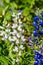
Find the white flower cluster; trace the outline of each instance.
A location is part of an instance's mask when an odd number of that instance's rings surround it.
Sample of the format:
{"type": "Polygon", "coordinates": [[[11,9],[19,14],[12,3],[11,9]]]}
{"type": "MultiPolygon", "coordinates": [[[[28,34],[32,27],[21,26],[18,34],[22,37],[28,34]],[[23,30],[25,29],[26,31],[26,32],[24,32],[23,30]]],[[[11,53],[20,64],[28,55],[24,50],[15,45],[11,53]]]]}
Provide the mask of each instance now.
{"type": "MultiPolygon", "coordinates": [[[[21,13],[18,13],[16,16],[15,13],[12,14],[13,19],[11,20],[13,20],[13,24],[8,23],[5,28],[4,30],[4,26],[0,26],[0,35],[2,38],[2,40],[6,40],[6,39],[15,44],[15,46],[13,48],[13,52],[18,53],[17,56],[21,56],[22,55],[22,51],[25,49],[24,44],[24,43],[26,40],[23,34],[24,33],[24,29],[22,28],[23,26],[22,22],[20,18],[21,13]],[[19,46],[18,47],[18,45],[19,45],[19,46]]],[[[16,62],[19,62],[19,60],[20,59],[16,58],[16,62]]]]}

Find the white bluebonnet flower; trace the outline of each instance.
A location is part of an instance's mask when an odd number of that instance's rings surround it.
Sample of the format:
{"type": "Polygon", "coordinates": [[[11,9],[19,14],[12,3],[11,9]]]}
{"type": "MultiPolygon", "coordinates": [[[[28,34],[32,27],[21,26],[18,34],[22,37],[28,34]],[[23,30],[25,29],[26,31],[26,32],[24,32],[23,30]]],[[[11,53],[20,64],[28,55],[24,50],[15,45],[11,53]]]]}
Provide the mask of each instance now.
{"type": "Polygon", "coordinates": [[[9,24],[5,27],[9,28],[10,27],[10,23],[7,23],[9,24]]]}
{"type": "Polygon", "coordinates": [[[16,41],[16,44],[19,44],[20,42],[18,38],[16,41]]]}
{"type": "Polygon", "coordinates": [[[6,29],[5,31],[10,33],[10,29],[6,29]]]}
{"type": "Polygon", "coordinates": [[[17,33],[17,37],[20,38],[21,36],[21,34],[19,33],[17,33]]]}
{"type": "Polygon", "coordinates": [[[22,22],[20,18],[18,21],[21,26],[22,22]]]}
{"type": "Polygon", "coordinates": [[[12,42],[15,40],[10,37],[12,36],[9,36],[8,40],[12,42]]]}
{"type": "Polygon", "coordinates": [[[18,40],[17,39],[17,37],[15,36],[13,36],[14,41],[18,40]]]}
{"type": "Polygon", "coordinates": [[[4,31],[0,31],[0,36],[3,36],[5,32],[4,31]]]}
{"type": "Polygon", "coordinates": [[[15,61],[18,62],[20,61],[18,58],[20,56],[22,56],[22,51],[24,51],[25,47],[24,48],[24,43],[26,40],[23,34],[25,32],[23,28],[22,29],[23,25],[19,15],[21,15],[21,13],[18,13],[17,16],[14,12],[12,15],[12,20],[14,21],[12,25],[9,23],[7,24],[5,28],[4,27],[5,26],[0,26],[0,27],[2,30],[0,35],[2,35],[2,40],[6,40],[6,39],[10,42],[12,43],[10,47],[11,49],[12,50],[8,49],[11,50],[9,52],[9,56],[10,56],[13,61],[12,62],[14,65],[15,61]],[[16,55],[17,52],[16,60],[13,60],[14,59],[15,59],[12,54],[12,53],[13,51],[16,55]],[[4,30],[2,29],[4,28],[4,30]],[[13,43],[13,47],[12,45],[13,43]],[[13,48],[11,48],[11,47],[12,47],[13,48]],[[11,56],[12,55],[12,58],[11,56]],[[17,56],[18,56],[18,57],[17,57],[17,56]]]}
{"type": "Polygon", "coordinates": [[[20,45],[20,49],[23,50],[24,50],[25,47],[22,45],[20,45]]]}
{"type": "Polygon", "coordinates": [[[13,34],[17,34],[17,30],[14,29],[13,32],[13,34]]]}
{"type": "Polygon", "coordinates": [[[13,24],[12,28],[17,28],[19,26],[17,24],[13,24]]]}
{"type": "Polygon", "coordinates": [[[5,33],[5,39],[9,38],[8,37],[7,33],[6,35],[5,33]]]}
{"type": "Polygon", "coordinates": [[[22,14],[22,12],[23,11],[19,10],[17,16],[18,14],[18,16],[22,14]]]}
{"type": "Polygon", "coordinates": [[[21,40],[24,41],[25,41],[27,40],[23,37],[25,36],[21,36],[21,40]]]}
{"type": "Polygon", "coordinates": [[[14,52],[18,52],[18,47],[16,45],[15,48],[13,50],[14,52]]]}
{"type": "Polygon", "coordinates": [[[21,26],[18,26],[18,31],[21,31],[22,33],[22,29],[21,26]]]}
{"type": "Polygon", "coordinates": [[[2,40],[4,41],[5,39],[3,36],[2,40]]]}
{"type": "Polygon", "coordinates": [[[19,62],[19,59],[17,57],[16,62],[19,62]]]}
{"type": "Polygon", "coordinates": [[[2,25],[1,27],[0,25],[0,29],[3,29],[2,25]]]}

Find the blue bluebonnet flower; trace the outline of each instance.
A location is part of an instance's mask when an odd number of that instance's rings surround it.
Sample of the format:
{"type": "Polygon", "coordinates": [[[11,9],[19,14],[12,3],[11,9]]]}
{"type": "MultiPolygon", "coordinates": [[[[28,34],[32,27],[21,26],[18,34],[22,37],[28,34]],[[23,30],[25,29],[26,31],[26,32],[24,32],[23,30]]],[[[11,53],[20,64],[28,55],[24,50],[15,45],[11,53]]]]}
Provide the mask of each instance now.
{"type": "Polygon", "coordinates": [[[40,25],[36,26],[36,30],[39,30],[39,26],[40,25]]]}
{"type": "Polygon", "coordinates": [[[38,36],[36,35],[38,34],[36,30],[33,31],[34,36],[38,36]]]}
{"type": "Polygon", "coordinates": [[[34,53],[37,53],[37,50],[33,50],[34,53]]]}
{"type": "Polygon", "coordinates": [[[35,41],[36,45],[38,42],[37,38],[35,41]]]}
{"type": "Polygon", "coordinates": [[[42,19],[39,19],[38,23],[39,21],[39,27],[41,25],[43,28],[43,23],[42,19]]]}
{"type": "Polygon", "coordinates": [[[36,44],[38,43],[38,39],[33,39],[32,42],[36,44]]]}
{"type": "MultiPolygon", "coordinates": [[[[34,65],[35,65],[36,61],[40,62],[39,63],[39,65],[43,65],[43,50],[42,52],[43,48],[43,44],[42,46],[41,44],[40,49],[39,51],[35,50],[34,51],[35,55],[34,58],[35,60],[34,65]]],[[[37,64],[36,63],[36,65],[37,65],[37,64]]]]}
{"type": "MultiPolygon", "coordinates": [[[[36,37],[40,37],[43,33],[43,21],[39,16],[35,16],[37,17],[34,17],[34,21],[32,25],[36,28],[35,29],[33,32],[33,36],[36,37]]],[[[42,46],[39,51],[35,50],[34,51],[35,55],[34,58],[35,60],[34,65],[43,65],[43,46],[42,46]]],[[[32,41],[32,42],[37,44],[38,43],[38,39],[34,39],[33,37],[31,41],[32,41]]],[[[43,13],[41,13],[42,18],[43,17],[43,13]]],[[[31,43],[30,46],[32,45],[31,43]]],[[[30,38],[30,39],[31,39],[31,38],[30,38]]]]}
{"type": "Polygon", "coordinates": [[[35,16],[37,17],[34,17],[34,20],[35,22],[39,20],[39,16],[35,16]]]}
{"type": "Polygon", "coordinates": [[[42,18],[43,16],[43,11],[41,14],[42,18]]]}
{"type": "Polygon", "coordinates": [[[43,20],[40,24],[43,28],[43,20]]]}
{"type": "Polygon", "coordinates": [[[36,60],[38,60],[38,55],[35,55],[34,58],[36,60]]]}
{"type": "Polygon", "coordinates": [[[42,19],[39,19],[39,23],[42,23],[42,19]]]}
{"type": "Polygon", "coordinates": [[[39,61],[35,61],[34,64],[35,65],[39,65],[39,61]]]}
{"type": "Polygon", "coordinates": [[[36,21],[35,23],[34,21],[32,25],[36,27],[37,25],[36,21]]]}
{"type": "Polygon", "coordinates": [[[43,55],[40,60],[41,64],[43,65],[43,55]]]}
{"type": "Polygon", "coordinates": [[[41,35],[39,32],[37,36],[40,37],[41,35]]]}
{"type": "Polygon", "coordinates": [[[41,55],[40,54],[36,54],[34,57],[35,60],[41,59],[40,58],[41,55]]]}
{"type": "Polygon", "coordinates": [[[41,31],[41,34],[43,34],[43,28],[41,31]]]}
{"type": "Polygon", "coordinates": [[[43,23],[42,19],[38,16],[36,16],[35,18],[34,16],[34,21],[32,25],[35,26],[35,30],[33,31],[33,35],[36,36],[40,37],[43,33],[43,29],[42,31],[43,27],[43,23]]]}

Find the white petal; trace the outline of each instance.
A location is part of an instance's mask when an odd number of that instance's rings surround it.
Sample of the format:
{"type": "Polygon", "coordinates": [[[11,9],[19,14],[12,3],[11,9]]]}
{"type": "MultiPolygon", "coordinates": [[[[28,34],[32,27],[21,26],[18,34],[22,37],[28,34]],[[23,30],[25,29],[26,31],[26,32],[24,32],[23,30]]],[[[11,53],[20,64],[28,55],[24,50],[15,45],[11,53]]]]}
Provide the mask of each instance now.
{"type": "Polygon", "coordinates": [[[15,48],[13,50],[14,52],[18,52],[18,47],[16,45],[15,48]]]}
{"type": "Polygon", "coordinates": [[[17,32],[17,37],[20,38],[22,36],[18,33],[17,32]]]}
{"type": "Polygon", "coordinates": [[[24,50],[24,49],[23,45],[20,45],[20,49],[24,50]]]}
{"type": "Polygon", "coordinates": [[[2,25],[1,27],[0,25],[0,29],[3,29],[2,25]]]}
{"type": "Polygon", "coordinates": [[[19,62],[19,59],[17,57],[16,62],[19,62]]]}

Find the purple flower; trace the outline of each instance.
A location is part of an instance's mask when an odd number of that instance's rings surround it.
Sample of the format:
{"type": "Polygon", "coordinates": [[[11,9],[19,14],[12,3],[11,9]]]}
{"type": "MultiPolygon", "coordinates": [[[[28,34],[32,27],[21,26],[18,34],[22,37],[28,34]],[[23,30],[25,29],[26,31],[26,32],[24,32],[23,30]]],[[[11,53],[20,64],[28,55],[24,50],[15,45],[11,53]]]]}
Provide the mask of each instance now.
{"type": "Polygon", "coordinates": [[[28,38],[28,41],[31,41],[32,39],[32,37],[30,35],[28,38]]]}

